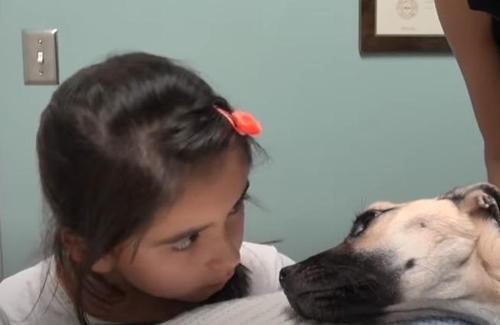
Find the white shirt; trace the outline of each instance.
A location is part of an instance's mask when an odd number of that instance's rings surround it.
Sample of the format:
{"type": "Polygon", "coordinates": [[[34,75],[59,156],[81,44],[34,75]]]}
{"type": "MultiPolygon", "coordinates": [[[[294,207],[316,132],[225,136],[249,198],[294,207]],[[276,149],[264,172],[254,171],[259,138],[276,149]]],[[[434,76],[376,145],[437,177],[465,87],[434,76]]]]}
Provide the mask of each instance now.
{"type": "MultiPolygon", "coordinates": [[[[78,321],[75,315],[72,303],[62,287],[57,285],[57,279],[54,275],[54,260],[50,258],[41,262],[34,266],[5,279],[0,284],[0,312],[5,313],[4,317],[0,317],[0,324],[45,325],[54,325],[58,324],[79,325],[78,321]],[[9,322],[4,322],[6,317],[9,322]]],[[[279,279],[279,271],[283,267],[294,263],[291,259],[280,253],[272,246],[244,242],[241,248],[241,263],[250,270],[249,274],[250,282],[249,295],[259,295],[280,290],[279,279]]],[[[94,325],[109,324],[114,324],[89,317],[90,324],[94,325]]]]}

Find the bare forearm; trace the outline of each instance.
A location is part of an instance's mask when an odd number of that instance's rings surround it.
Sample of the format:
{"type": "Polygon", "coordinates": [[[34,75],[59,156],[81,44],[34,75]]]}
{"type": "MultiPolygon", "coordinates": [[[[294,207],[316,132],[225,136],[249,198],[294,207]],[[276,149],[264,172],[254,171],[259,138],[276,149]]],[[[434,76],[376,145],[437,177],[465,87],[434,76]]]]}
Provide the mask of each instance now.
{"type": "Polygon", "coordinates": [[[470,10],[467,0],[435,0],[441,22],[447,38],[463,74],[474,108],[474,112],[484,141],[485,149],[485,160],[489,181],[500,187],[500,63],[500,51],[494,40],[492,32],[492,17],[488,14],[470,10]]]}
{"type": "Polygon", "coordinates": [[[494,184],[498,187],[500,187],[500,157],[495,157],[489,156],[487,152],[485,154],[485,159],[487,171],[488,181],[493,184],[494,184]]]}

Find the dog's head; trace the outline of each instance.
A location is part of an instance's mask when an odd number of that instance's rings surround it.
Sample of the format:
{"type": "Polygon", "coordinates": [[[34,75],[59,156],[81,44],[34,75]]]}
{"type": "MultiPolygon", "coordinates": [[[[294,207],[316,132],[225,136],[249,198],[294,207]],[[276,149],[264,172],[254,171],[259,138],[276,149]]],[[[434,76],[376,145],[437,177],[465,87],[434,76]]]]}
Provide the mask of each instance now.
{"type": "Polygon", "coordinates": [[[420,200],[399,204],[384,202],[374,203],[356,217],[351,232],[340,245],[282,270],[279,280],[291,305],[302,317],[318,320],[351,323],[370,322],[387,314],[390,306],[413,301],[466,299],[491,299],[500,295],[490,283],[495,272],[500,273],[500,238],[498,233],[500,220],[499,208],[500,194],[496,187],[484,183],[455,189],[437,198],[420,200]]]}

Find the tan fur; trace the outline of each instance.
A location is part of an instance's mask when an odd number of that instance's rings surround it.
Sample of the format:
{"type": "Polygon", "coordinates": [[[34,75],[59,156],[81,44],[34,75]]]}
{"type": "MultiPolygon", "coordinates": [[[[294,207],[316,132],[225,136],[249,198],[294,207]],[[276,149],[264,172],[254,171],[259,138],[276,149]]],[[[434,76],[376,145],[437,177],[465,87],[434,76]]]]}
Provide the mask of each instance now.
{"type": "Polygon", "coordinates": [[[500,324],[500,190],[492,184],[480,183],[453,189],[437,197],[401,203],[375,202],[357,217],[348,236],[336,246],[282,270],[280,276],[280,282],[293,308],[302,316],[307,318],[345,323],[400,324],[437,317],[460,320],[468,324],[483,325],[500,324]]]}
{"type": "Polygon", "coordinates": [[[370,205],[369,209],[394,209],[384,213],[373,221],[361,236],[347,239],[348,244],[357,252],[390,252],[394,255],[392,259],[395,267],[402,267],[410,259],[415,259],[416,266],[404,273],[401,280],[402,291],[406,300],[415,299],[453,299],[463,297],[469,297],[477,302],[500,303],[500,238],[499,227],[493,219],[484,216],[484,212],[476,204],[476,193],[471,193],[458,205],[449,200],[437,199],[427,199],[398,204],[387,202],[378,202],[370,205]]]}

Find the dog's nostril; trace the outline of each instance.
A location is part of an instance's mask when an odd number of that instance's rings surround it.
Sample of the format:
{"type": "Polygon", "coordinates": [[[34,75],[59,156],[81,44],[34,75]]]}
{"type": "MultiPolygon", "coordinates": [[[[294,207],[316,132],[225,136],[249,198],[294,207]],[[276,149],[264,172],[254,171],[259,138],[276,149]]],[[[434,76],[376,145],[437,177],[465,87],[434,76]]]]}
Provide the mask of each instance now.
{"type": "Polygon", "coordinates": [[[408,270],[414,267],[415,265],[415,259],[413,258],[411,259],[410,259],[406,262],[405,267],[406,270],[408,270]]]}
{"type": "Polygon", "coordinates": [[[290,267],[285,267],[280,270],[279,279],[281,285],[283,286],[285,280],[288,274],[290,269],[288,268],[290,267]]]}

